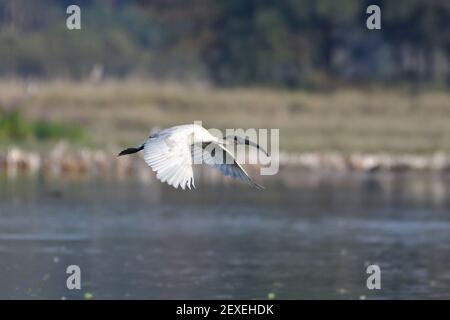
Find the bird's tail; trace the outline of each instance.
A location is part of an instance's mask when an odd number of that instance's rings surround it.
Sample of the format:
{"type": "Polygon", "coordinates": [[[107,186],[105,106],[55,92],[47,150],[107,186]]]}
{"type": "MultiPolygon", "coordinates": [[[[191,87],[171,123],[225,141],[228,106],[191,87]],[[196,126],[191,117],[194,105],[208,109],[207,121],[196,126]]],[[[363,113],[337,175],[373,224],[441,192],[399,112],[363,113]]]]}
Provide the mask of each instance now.
{"type": "Polygon", "coordinates": [[[136,153],[144,149],[144,144],[141,145],[141,146],[134,148],[128,148],[120,152],[118,155],[119,156],[130,154],[136,153]]]}

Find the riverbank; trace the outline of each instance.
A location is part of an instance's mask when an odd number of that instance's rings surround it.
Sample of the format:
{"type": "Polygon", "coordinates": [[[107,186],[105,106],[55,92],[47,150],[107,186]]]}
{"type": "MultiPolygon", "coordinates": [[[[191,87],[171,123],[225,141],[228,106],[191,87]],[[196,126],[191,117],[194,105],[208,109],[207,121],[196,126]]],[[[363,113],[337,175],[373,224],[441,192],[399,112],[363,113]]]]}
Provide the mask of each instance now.
{"type": "MultiPolygon", "coordinates": [[[[148,168],[139,156],[116,158],[117,153],[125,147],[140,143],[151,130],[201,120],[206,128],[275,128],[280,129],[280,168],[290,167],[339,172],[404,171],[450,171],[450,109],[448,105],[450,94],[444,91],[418,91],[402,88],[381,88],[349,89],[321,92],[259,88],[220,89],[201,85],[184,85],[135,80],[110,80],[97,83],[58,81],[45,82],[0,80],[0,116],[4,125],[4,136],[0,135],[0,171],[13,176],[16,172],[47,173],[62,175],[67,173],[88,175],[110,173],[120,176],[130,172],[149,172],[148,168]],[[59,139],[70,142],[60,144],[59,139]]],[[[248,171],[255,170],[249,165],[248,171]]]]}
{"type": "MultiPolygon", "coordinates": [[[[110,80],[98,83],[58,81],[46,82],[1,80],[0,85],[0,109],[20,109],[22,115],[32,123],[38,121],[78,127],[82,132],[81,145],[95,149],[111,150],[141,142],[152,128],[161,128],[201,120],[206,128],[224,129],[229,128],[280,128],[280,150],[294,154],[306,153],[329,154],[337,151],[346,157],[355,154],[386,154],[399,156],[407,154],[413,154],[430,156],[438,152],[450,153],[450,109],[448,104],[450,94],[446,91],[405,88],[342,88],[331,91],[288,90],[268,88],[213,88],[196,84],[186,85],[151,82],[147,80],[110,80]]],[[[23,142],[30,150],[38,150],[44,145],[53,144],[43,140],[23,142]]],[[[2,141],[0,136],[0,150],[4,150],[9,145],[17,145],[17,141],[2,141]]]]}
{"type": "MultiPolygon", "coordinates": [[[[87,148],[71,149],[64,143],[58,143],[53,149],[44,153],[29,151],[16,147],[10,147],[4,152],[0,152],[0,170],[10,176],[23,172],[32,174],[45,173],[58,176],[67,174],[76,175],[95,175],[104,174],[110,176],[124,176],[132,172],[138,175],[151,172],[143,160],[141,153],[136,156],[118,158],[116,154],[103,150],[95,150],[87,148]]],[[[285,168],[299,168],[314,171],[325,170],[333,172],[349,172],[353,171],[360,172],[386,171],[390,172],[411,171],[439,172],[450,171],[450,155],[440,152],[429,155],[416,155],[412,154],[392,155],[384,153],[373,154],[367,153],[355,153],[347,156],[341,153],[322,153],[318,152],[294,153],[281,152],[279,158],[281,171],[285,168]]],[[[256,173],[257,166],[247,166],[251,173],[256,173]]]]}

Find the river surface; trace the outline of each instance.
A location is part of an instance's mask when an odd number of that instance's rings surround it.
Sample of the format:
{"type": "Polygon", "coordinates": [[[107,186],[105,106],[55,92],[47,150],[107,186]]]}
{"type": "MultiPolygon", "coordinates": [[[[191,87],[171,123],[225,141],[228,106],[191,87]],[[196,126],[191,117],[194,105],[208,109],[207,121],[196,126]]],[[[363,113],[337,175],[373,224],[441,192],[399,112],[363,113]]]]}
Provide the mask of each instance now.
{"type": "Polygon", "coordinates": [[[258,191],[241,184],[216,184],[196,180],[197,190],[182,192],[153,181],[104,179],[61,179],[41,177],[0,178],[0,298],[7,299],[235,299],[327,299],[411,299],[450,298],[450,191],[448,174],[374,174],[352,173],[341,174],[301,172],[292,170],[279,176],[265,179],[266,190],[258,191]],[[68,290],[66,269],[70,265],[78,265],[81,271],[81,289],[68,290]],[[369,290],[366,286],[368,265],[379,265],[381,289],[369,290]]]}

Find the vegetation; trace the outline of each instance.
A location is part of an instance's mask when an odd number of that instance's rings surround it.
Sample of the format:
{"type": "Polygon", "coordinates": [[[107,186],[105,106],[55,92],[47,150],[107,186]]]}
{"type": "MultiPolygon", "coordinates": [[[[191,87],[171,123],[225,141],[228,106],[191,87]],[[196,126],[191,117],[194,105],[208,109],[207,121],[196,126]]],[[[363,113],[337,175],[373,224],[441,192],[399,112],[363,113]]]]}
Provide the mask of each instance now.
{"type": "Polygon", "coordinates": [[[409,1],[377,0],[228,0],[224,1],[202,0],[129,0],[44,0],[40,1],[0,0],[0,80],[0,104],[7,110],[19,105],[21,111],[4,111],[0,114],[0,143],[27,141],[42,143],[61,138],[114,149],[142,141],[150,129],[201,120],[206,127],[227,128],[280,128],[281,149],[291,151],[325,151],[360,152],[430,153],[439,150],[450,152],[449,100],[450,66],[450,2],[446,0],[413,0],[409,1]],[[369,4],[379,4],[382,14],[382,30],[370,31],[366,28],[366,9],[369,4]],[[81,30],[67,30],[66,25],[66,6],[77,3],[81,8],[81,30]]]}
{"type": "MultiPolygon", "coordinates": [[[[356,152],[427,153],[438,151],[450,152],[450,128],[448,124],[450,93],[443,91],[413,91],[398,89],[375,88],[362,90],[342,89],[325,93],[261,88],[245,89],[223,89],[194,86],[189,87],[172,84],[128,80],[124,82],[110,81],[95,85],[84,83],[65,82],[23,83],[0,82],[0,96],[11,101],[22,101],[24,115],[31,124],[45,116],[49,123],[61,123],[84,128],[86,143],[114,150],[141,142],[152,128],[169,126],[201,120],[206,128],[280,128],[281,149],[288,151],[340,151],[346,153],[356,152]]],[[[80,132],[57,130],[59,136],[64,135],[74,140],[78,139],[80,132]]],[[[32,136],[38,137],[36,125],[32,136]]]]}
{"type": "Polygon", "coordinates": [[[80,127],[42,120],[31,121],[24,118],[19,110],[15,110],[11,111],[0,111],[0,143],[11,142],[38,141],[44,141],[62,139],[72,142],[80,142],[84,140],[84,134],[80,127]]]}
{"type": "Polygon", "coordinates": [[[85,0],[73,1],[47,0],[36,1],[16,0],[0,0],[0,74],[4,76],[86,78],[95,70],[102,70],[105,76],[122,77],[138,74],[155,79],[200,80],[222,86],[259,85],[312,88],[326,88],[341,83],[380,82],[410,82],[443,86],[449,84],[450,28],[450,2],[446,0],[416,0],[406,1],[380,0],[230,0],[222,1],[204,0],[182,1],[178,0],[130,1],[85,0]],[[66,30],[66,5],[79,3],[82,10],[82,29],[77,31],[66,30]],[[378,4],[382,11],[382,31],[369,31],[366,27],[366,9],[369,4],[378,4]]]}

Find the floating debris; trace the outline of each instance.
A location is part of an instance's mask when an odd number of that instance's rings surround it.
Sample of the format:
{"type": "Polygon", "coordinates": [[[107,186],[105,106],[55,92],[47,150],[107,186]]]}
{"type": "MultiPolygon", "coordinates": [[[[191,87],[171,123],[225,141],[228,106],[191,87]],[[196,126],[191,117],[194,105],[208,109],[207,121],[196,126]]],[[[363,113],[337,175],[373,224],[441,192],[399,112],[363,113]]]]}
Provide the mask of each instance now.
{"type": "Polygon", "coordinates": [[[84,296],[83,296],[85,300],[89,300],[93,298],[93,294],[89,292],[84,293],[84,296]]]}
{"type": "Polygon", "coordinates": [[[345,288],[338,288],[337,291],[340,295],[344,295],[348,293],[348,290],[345,288]]]}

